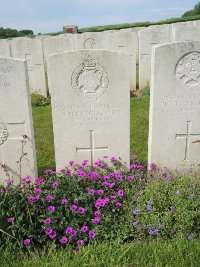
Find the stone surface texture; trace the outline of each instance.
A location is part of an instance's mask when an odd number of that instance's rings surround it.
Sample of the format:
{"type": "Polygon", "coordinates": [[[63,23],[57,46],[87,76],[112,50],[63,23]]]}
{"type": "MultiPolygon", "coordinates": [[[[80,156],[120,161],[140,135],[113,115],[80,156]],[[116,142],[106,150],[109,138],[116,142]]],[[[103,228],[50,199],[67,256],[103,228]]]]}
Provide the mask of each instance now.
{"type": "MultiPolygon", "coordinates": [[[[35,178],[37,174],[34,137],[32,121],[32,116],[30,98],[28,83],[28,79],[27,66],[25,60],[20,60],[9,58],[4,58],[0,57],[0,96],[1,100],[0,111],[0,164],[6,164],[10,178],[14,179],[15,183],[19,182],[20,172],[22,177],[27,175],[35,178]],[[22,135],[26,135],[26,143],[22,143],[23,138],[22,135]],[[27,156],[23,154],[27,152],[27,156]],[[22,148],[23,146],[23,153],[22,154],[22,148]],[[20,162],[20,157],[21,159],[21,165],[20,162]]],[[[4,183],[7,178],[2,168],[0,168],[0,184],[4,183]]]]}
{"type": "Polygon", "coordinates": [[[130,58],[128,55],[118,52],[102,50],[80,50],[61,53],[49,56],[48,60],[49,68],[49,84],[51,91],[55,149],[57,170],[61,170],[71,159],[80,162],[86,159],[93,165],[95,161],[104,156],[114,156],[121,157],[125,162],[129,163],[130,129],[130,58]]]}
{"type": "Polygon", "coordinates": [[[11,44],[11,48],[12,56],[15,58],[25,59],[27,60],[28,70],[30,89],[31,94],[32,93],[36,93],[42,95],[46,97],[47,95],[45,76],[44,64],[43,53],[42,41],[38,39],[22,38],[13,38],[11,44]]]}
{"type": "Polygon", "coordinates": [[[180,42],[155,47],[153,51],[151,89],[150,112],[149,133],[149,163],[153,162],[162,166],[172,168],[182,166],[189,166],[196,163],[200,164],[200,125],[199,121],[200,113],[200,43],[196,42],[180,42]]]}

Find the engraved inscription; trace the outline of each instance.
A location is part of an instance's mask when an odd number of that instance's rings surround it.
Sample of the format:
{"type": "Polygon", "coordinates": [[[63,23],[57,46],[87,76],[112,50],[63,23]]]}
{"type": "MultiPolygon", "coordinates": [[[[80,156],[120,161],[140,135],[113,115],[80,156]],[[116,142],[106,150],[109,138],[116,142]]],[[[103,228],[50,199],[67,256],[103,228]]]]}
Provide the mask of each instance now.
{"type": "Polygon", "coordinates": [[[84,48],[87,49],[94,49],[94,48],[96,44],[95,39],[91,38],[89,38],[85,40],[84,43],[84,48]]]}
{"type": "Polygon", "coordinates": [[[179,139],[184,139],[186,140],[185,149],[184,161],[188,161],[188,157],[190,146],[190,139],[193,138],[198,138],[200,137],[200,133],[196,134],[191,134],[191,121],[187,121],[187,133],[185,134],[176,134],[176,137],[174,138],[179,139]]]}
{"type": "Polygon", "coordinates": [[[11,66],[1,65],[0,68],[0,87],[7,87],[11,86],[11,82],[9,78],[10,74],[12,70],[12,67],[11,66]]]}
{"type": "Polygon", "coordinates": [[[108,150],[108,146],[102,147],[95,147],[94,140],[94,132],[95,132],[94,130],[90,130],[90,147],[88,148],[80,148],[76,147],[76,153],[80,151],[87,152],[87,151],[90,152],[91,160],[91,164],[93,167],[94,159],[94,155],[95,151],[101,151],[99,150],[103,151],[108,150]]]}
{"type": "Polygon", "coordinates": [[[162,102],[161,101],[160,112],[167,112],[172,113],[177,112],[198,112],[200,105],[200,94],[195,92],[191,94],[186,94],[176,95],[166,96],[162,102]]]}
{"type": "Polygon", "coordinates": [[[4,144],[7,140],[9,135],[8,132],[7,128],[5,126],[1,121],[0,124],[0,146],[4,144]]]}
{"type": "Polygon", "coordinates": [[[200,52],[192,52],[183,56],[178,62],[175,68],[175,76],[178,80],[179,79],[185,84],[189,86],[196,86],[200,84],[200,52]]]}
{"type": "Polygon", "coordinates": [[[96,99],[100,97],[107,91],[109,84],[108,76],[104,68],[98,63],[89,56],[84,60],[84,62],[78,66],[77,67],[74,71],[71,78],[71,83],[72,87],[77,94],[82,98],[85,100],[92,99],[96,99]]]}
{"type": "Polygon", "coordinates": [[[73,127],[80,127],[88,125],[88,126],[93,125],[99,125],[103,127],[104,126],[108,126],[113,119],[119,119],[120,117],[123,113],[124,108],[124,104],[122,103],[110,104],[103,104],[97,103],[99,104],[81,105],[59,105],[53,106],[54,110],[62,117],[69,117],[73,127]]]}

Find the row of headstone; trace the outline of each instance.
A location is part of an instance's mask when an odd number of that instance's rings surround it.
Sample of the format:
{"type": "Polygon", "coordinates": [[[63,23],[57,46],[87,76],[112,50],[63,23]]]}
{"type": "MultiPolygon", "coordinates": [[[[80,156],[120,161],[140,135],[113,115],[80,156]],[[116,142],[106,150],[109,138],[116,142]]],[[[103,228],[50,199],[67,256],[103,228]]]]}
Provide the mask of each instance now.
{"type": "MultiPolygon", "coordinates": [[[[122,158],[124,162],[129,163],[130,143],[130,70],[131,60],[129,55],[120,52],[104,50],[78,50],[54,54],[48,57],[49,75],[49,84],[52,96],[52,107],[55,153],[56,157],[56,167],[58,171],[62,168],[71,160],[81,161],[87,158],[92,166],[96,160],[105,156],[114,156],[122,158]]],[[[200,142],[200,128],[199,124],[200,110],[200,42],[178,42],[169,44],[154,46],[152,56],[151,91],[149,133],[149,163],[153,162],[165,167],[190,166],[199,162],[200,142]]],[[[3,163],[7,164],[7,174],[16,180],[21,176],[28,175],[33,178],[37,175],[34,138],[28,80],[28,68],[25,60],[6,58],[0,58],[0,91],[2,102],[0,106],[0,160],[1,164],[0,173],[0,183],[9,178],[7,177],[3,163]]]]}
{"type": "Polygon", "coordinates": [[[23,37],[10,40],[0,40],[0,56],[9,56],[17,58],[26,59],[28,63],[28,71],[30,83],[30,92],[40,94],[46,97],[47,93],[45,71],[48,72],[47,57],[51,54],[72,50],[83,49],[107,49],[117,51],[121,51],[130,55],[131,59],[131,90],[136,91],[136,66],[139,62],[139,86],[141,90],[150,82],[151,70],[150,64],[151,60],[151,52],[154,45],[167,43],[175,41],[199,40],[199,21],[192,21],[190,22],[186,22],[164,25],[158,25],[146,27],[142,27],[117,30],[113,30],[102,32],[94,32],[79,34],[64,34],[54,37],[46,35],[40,35],[32,39],[23,37]]]}

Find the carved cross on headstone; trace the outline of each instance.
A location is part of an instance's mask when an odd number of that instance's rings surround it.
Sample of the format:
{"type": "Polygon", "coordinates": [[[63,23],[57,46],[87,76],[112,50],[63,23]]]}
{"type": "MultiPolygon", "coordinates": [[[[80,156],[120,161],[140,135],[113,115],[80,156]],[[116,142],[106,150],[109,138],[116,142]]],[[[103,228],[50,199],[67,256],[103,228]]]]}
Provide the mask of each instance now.
{"type": "Polygon", "coordinates": [[[88,148],[80,148],[76,147],[76,152],[82,151],[85,152],[83,151],[88,152],[86,151],[90,152],[91,156],[91,164],[93,167],[94,159],[94,154],[97,150],[98,151],[108,150],[108,146],[104,147],[95,147],[94,140],[94,130],[90,130],[90,147],[88,148]]]}
{"type": "Polygon", "coordinates": [[[176,134],[176,139],[182,139],[184,138],[186,140],[185,149],[184,161],[188,161],[188,157],[190,146],[190,139],[193,138],[198,138],[200,137],[200,133],[196,134],[191,134],[191,121],[187,121],[187,133],[185,134],[176,134]]]}

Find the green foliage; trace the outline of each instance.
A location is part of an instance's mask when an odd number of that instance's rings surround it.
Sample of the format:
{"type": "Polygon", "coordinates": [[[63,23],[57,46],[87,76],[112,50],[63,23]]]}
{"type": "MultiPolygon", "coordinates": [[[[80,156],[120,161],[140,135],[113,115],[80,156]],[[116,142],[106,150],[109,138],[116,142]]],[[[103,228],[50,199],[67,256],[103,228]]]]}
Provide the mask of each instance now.
{"type": "Polygon", "coordinates": [[[20,37],[28,35],[32,35],[33,33],[33,31],[31,30],[24,30],[18,31],[15,29],[6,28],[0,27],[0,38],[2,39],[9,38],[20,37]]]}
{"type": "Polygon", "coordinates": [[[29,254],[25,254],[20,251],[15,251],[15,253],[10,250],[0,252],[0,266],[7,267],[44,267],[48,266],[53,267],[105,267],[142,267],[140,266],[149,267],[165,267],[195,267],[200,266],[200,244],[199,240],[174,239],[170,240],[155,239],[157,240],[150,239],[144,242],[138,242],[122,245],[121,242],[113,242],[98,244],[91,244],[86,247],[81,249],[77,255],[70,249],[61,251],[49,250],[47,254],[43,255],[36,252],[30,251],[29,254]]]}
{"type": "Polygon", "coordinates": [[[53,129],[52,120],[51,105],[47,105],[49,106],[43,106],[33,107],[32,111],[33,113],[34,131],[36,147],[36,155],[37,159],[38,171],[39,175],[43,173],[43,172],[46,168],[50,168],[55,169],[55,156],[53,136],[53,129]]]}
{"type": "Polygon", "coordinates": [[[115,158],[111,158],[104,161],[99,160],[95,163],[96,167],[87,166],[87,161],[83,161],[81,165],[76,165],[72,162],[58,174],[51,170],[46,170],[46,174],[42,177],[36,179],[35,183],[30,183],[30,177],[24,177],[19,185],[13,186],[9,180],[6,187],[1,190],[0,197],[0,248],[5,248],[10,246],[17,247],[26,247],[25,240],[30,240],[30,247],[45,250],[50,247],[54,246],[59,247],[67,247],[61,240],[63,236],[68,238],[67,246],[75,248],[83,246],[77,243],[79,239],[86,244],[94,239],[98,242],[107,240],[124,239],[128,237],[131,229],[131,223],[128,211],[132,196],[135,192],[137,185],[142,183],[144,174],[143,169],[135,159],[134,163],[139,167],[130,172],[115,158]],[[83,225],[88,227],[84,232],[82,229],[83,225]],[[69,227],[75,229],[70,233],[69,227]],[[94,232],[96,236],[89,236],[94,232]],[[48,234],[47,231],[52,230],[48,234]]]}
{"type": "Polygon", "coordinates": [[[20,30],[22,31],[18,31],[25,35],[34,35],[34,32],[31,30],[20,30]]]}
{"type": "Polygon", "coordinates": [[[193,17],[191,16],[196,16],[200,15],[200,2],[198,2],[194,7],[194,9],[186,12],[183,14],[182,18],[193,17]]]}
{"type": "Polygon", "coordinates": [[[50,98],[45,98],[45,97],[38,94],[31,94],[31,99],[32,107],[41,106],[45,106],[51,104],[51,102],[50,98]]]}
{"type": "Polygon", "coordinates": [[[199,203],[200,195],[200,188],[199,169],[189,169],[184,171],[176,170],[173,172],[167,169],[155,169],[155,164],[154,167],[150,174],[144,189],[137,200],[135,209],[139,210],[139,214],[133,214],[134,219],[135,231],[138,238],[144,238],[148,236],[170,238],[174,236],[177,237],[184,237],[190,239],[197,237],[200,237],[200,207],[199,203]]]}
{"type": "Polygon", "coordinates": [[[142,97],[149,97],[150,95],[150,88],[149,84],[147,85],[142,89],[141,94],[142,97]]]}

